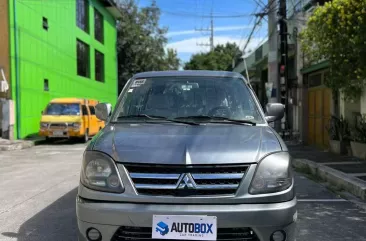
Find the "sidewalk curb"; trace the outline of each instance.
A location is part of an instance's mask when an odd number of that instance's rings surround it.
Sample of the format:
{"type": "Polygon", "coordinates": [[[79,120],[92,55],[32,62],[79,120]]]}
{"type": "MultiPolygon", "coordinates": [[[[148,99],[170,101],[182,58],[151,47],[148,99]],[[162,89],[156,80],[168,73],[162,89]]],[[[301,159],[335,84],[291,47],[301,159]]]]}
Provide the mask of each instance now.
{"type": "Polygon", "coordinates": [[[0,151],[11,151],[25,149],[33,147],[35,144],[35,142],[29,141],[19,141],[21,142],[9,143],[11,144],[0,145],[0,151]]]}
{"type": "Polygon", "coordinates": [[[38,139],[36,140],[21,140],[8,143],[4,144],[0,144],[0,151],[9,151],[20,150],[30,148],[37,145],[43,144],[46,141],[42,139],[38,139]]]}
{"type": "Polygon", "coordinates": [[[350,176],[340,171],[334,169],[312,161],[305,159],[293,159],[292,164],[295,168],[302,170],[311,174],[337,187],[341,188],[354,195],[362,199],[362,200],[366,200],[366,183],[356,177],[350,176]]]}

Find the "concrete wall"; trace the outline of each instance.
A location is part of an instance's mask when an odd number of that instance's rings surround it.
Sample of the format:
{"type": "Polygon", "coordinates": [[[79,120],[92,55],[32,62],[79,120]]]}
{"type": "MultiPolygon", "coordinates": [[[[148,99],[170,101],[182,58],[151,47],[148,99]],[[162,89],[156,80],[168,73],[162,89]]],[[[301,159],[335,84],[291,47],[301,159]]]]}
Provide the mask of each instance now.
{"type": "Polygon", "coordinates": [[[364,91],[362,97],[360,99],[360,113],[362,114],[366,114],[366,91],[364,91]]]}
{"type": "Polygon", "coordinates": [[[340,113],[344,118],[348,120],[351,126],[353,127],[355,123],[355,117],[360,113],[361,109],[361,101],[359,100],[351,102],[344,101],[343,98],[340,101],[340,113]]]}

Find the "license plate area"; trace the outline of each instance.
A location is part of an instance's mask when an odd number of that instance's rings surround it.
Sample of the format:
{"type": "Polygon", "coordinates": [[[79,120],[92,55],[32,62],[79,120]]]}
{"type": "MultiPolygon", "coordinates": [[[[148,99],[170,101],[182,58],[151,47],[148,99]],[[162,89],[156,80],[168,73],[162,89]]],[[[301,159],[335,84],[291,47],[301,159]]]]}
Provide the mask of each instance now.
{"type": "Polygon", "coordinates": [[[56,130],[52,132],[52,136],[56,137],[60,137],[64,136],[64,131],[56,131],[56,130]]]}
{"type": "Polygon", "coordinates": [[[184,215],[153,215],[152,234],[152,239],[164,239],[187,240],[217,240],[217,216],[206,216],[184,215]]]}

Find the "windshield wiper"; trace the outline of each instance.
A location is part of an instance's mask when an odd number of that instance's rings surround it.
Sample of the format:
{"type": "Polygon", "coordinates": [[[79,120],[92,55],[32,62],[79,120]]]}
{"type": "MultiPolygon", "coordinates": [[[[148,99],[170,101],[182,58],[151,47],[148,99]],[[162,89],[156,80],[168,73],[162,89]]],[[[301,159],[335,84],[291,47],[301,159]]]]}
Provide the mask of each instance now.
{"type": "Polygon", "coordinates": [[[132,115],[120,116],[116,119],[128,119],[139,118],[143,118],[153,120],[162,120],[171,122],[187,124],[192,125],[199,125],[198,123],[190,121],[186,121],[174,119],[172,119],[162,116],[152,115],[142,114],[138,114],[136,115],[132,115]]]}
{"type": "Polygon", "coordinates": [[[186,119],[198,119],[210,121],[214,120],[215,121],[222,121],[223,123],[227,122],[225,123],[245,124],[248,124],[254,126],[256,125],[256,123],[252,121],[248,120],[244,120],[232,119],[226,117],[212,116],[202,115],[198,115],[196,116],[184,116],[175,118],[175,120],[186,119]]]}

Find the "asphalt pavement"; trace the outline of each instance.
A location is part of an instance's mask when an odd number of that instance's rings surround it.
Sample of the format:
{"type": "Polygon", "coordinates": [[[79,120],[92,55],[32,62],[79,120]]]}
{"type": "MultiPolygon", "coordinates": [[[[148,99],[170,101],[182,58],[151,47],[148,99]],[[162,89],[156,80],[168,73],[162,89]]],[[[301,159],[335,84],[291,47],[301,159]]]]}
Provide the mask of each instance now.
{"type": "MultiPolygon", "coordinates": [[[[70,241],[77,240],[76,236],[77,228],[75,213],[75,200],[79,178],[80,166],[82,155],[85,145],[64,143],[55,145],[43,145],[23,150],[7,152],[0,152],[0,241],[10,240],[27,241],[70,241]]],[[[342,241],[347,240],[366,241],[366,210],[347,200],[341,198],[327,189],[322,185],[311,180],[300,174],[296,174],[296,188],[298,200],[298,210],[297,241],[342,241]]]]}

